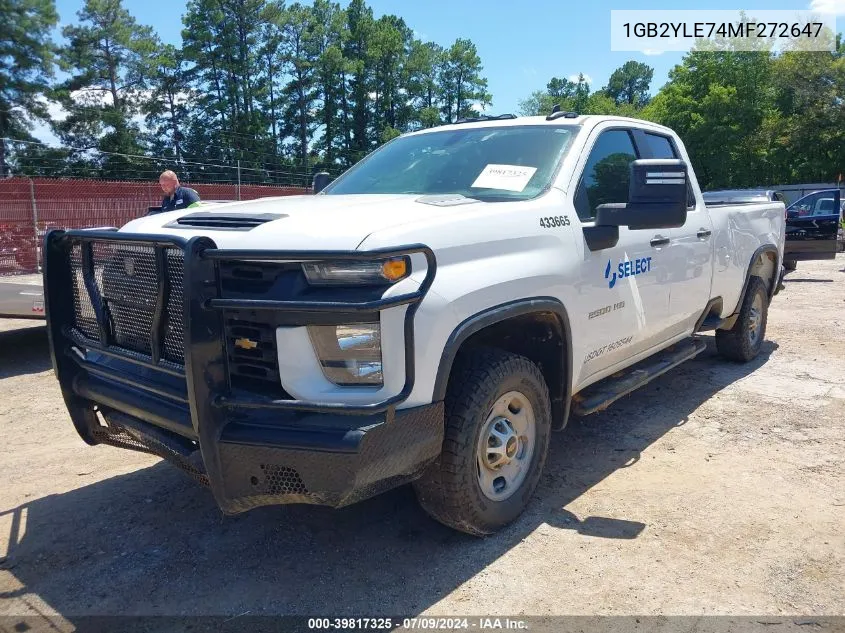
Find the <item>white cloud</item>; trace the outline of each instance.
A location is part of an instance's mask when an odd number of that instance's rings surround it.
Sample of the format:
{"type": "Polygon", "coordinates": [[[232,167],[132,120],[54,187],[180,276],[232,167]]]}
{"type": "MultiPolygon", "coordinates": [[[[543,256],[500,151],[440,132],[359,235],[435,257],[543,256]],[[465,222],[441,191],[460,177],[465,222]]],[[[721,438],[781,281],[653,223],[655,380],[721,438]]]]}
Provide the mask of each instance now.
{"type": "Polygon", "coordinates": [[[655,49],[645,49],[641,51],[643,52],[642,53],[648,56],[655,56],[662,55],[664,51],[655,49]]]}
{"type": "Polygon", "coordinates": [[[29,133],[37,140],[49,146],[56,147],[62,146],[58,137],[53,132],[48,123],[40,121],[35,121],[29,133]]]}
{"type": "MultiPolygon", "coordinates": [[[[48,145],[56,147],[60,145],[59,139],[53,132],[49,123],[41,120],[34,119],[30,121],[31,127],[30,132],[35,139],[48,145]]],[[[40,103],[46,106],[47,111],[50,118],[55,121],[61,121],[67,118],[68,112],[57,102],[48,100],[42,96],[38,99],[40,103]]]]}
{"type": "Polygon", "coordinates": [[[812,0],[809,5],[809,9],[819,13],[839,15],[845,15],[845,0],[812,0]]]}
{"type": "MultiPolygon", "coordinates": [[[[84,88],[71,92],[71,97],[76,103],[93,107],[108,105],[112,103],[111,92],[97,89],[84,88]]],[[[49,123],[37,120],[32,122],[31,134],[38,140],[52,146],[60,146],[61,143],[50,127],[49,123]]],[[[42,97],[41,102],[45,104],[51,121],[62,121],[67,118],[68,112],[60,103],[48,100],[42,97]]],[[[142,131],[146,131],[145,118],[142,114],[134,114],[131,119],[142,131]]],[[[177,103],[185,103],[191,97],[187,91],[177,94],[177,103]]]]}
{"type": "MultiPolygon", "coordinates": [[[[576,84],[579,80],[579,74],[575,74],[569,75],[568,80],[576,84]]],[[[585,81],[589,84],[592,84],[593,82],[592,78],[586,73],[582,73],[585,81]]]]}
{"type": "Polygon", "coordinates": [[[64,107],[58,102],[44,100],[46,101],[47,110],[50,118],[55,121],[63,121],[67,118],[68,114],[64,107]]]}

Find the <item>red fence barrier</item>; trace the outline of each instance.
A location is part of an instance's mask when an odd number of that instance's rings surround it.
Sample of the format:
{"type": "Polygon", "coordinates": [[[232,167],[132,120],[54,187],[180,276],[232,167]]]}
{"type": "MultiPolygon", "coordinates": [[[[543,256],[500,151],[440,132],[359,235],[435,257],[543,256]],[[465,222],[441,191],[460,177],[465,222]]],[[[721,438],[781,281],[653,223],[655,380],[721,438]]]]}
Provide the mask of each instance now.
{"type": "MultiPolygon", "coordinates": [[[[38,271],[40,246],[44,233],[51,228],[85,228],[101,226],[121,226],[131,220],[144,215],[149,207],[160,205],[163,195],[158,183],[33,178],[11,178],[0,181],[0,274],[32,273],[38,271]]],[[[249,200],[264,197],[307,194],[306,188],[252,185],[190,183],[203,200],[249,200]]]]}

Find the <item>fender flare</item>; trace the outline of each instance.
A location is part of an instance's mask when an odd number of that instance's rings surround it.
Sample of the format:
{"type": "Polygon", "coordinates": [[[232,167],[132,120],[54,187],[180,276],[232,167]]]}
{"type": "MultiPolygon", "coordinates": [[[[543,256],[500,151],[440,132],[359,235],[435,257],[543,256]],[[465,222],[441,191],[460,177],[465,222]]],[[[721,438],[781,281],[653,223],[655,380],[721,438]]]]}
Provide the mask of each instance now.
{"type": "Polygon", "coordinates": [[[745,278],[738,302],[731,316],[737,314],[741,308],[750,281],[751,273],[754,263],[760,255],[771,252],[775,255],[774,274],[770,285],[768,298],[770,302],[778,285],[779,275],[779,270],[782,262],[778,256],[778,248],[773,244],[766,244],[757,248],[750,259],[747,269],[745,278]]]}
{"type": "MultiPolygon", "coordinates": [[[[565,379],[562,388],[562,396],[558,412],[560,422],[553,428],[562,429],[566,425],[570,411],[572,382],[572,352],[570,323],[567,311],[561,301],[552,297],[534,297],[512,301],[489,308],[467,318],[454,329],[447,340],[443,350],[435,381],[432,401],[437,402],[445,398],[448,381],[454,361],[462,344],[474,334],[491,325],[512,318],[534,313],[552,313],[557,316],[560,322],[563,336],[563,355],[562,362],[565,379]]],[[[549,385],[550,391],[554,389],[555,385],[549,385]]],[[[553,418],[558,417],[554,415],[554,400],[553,403],[553,418]]]]}

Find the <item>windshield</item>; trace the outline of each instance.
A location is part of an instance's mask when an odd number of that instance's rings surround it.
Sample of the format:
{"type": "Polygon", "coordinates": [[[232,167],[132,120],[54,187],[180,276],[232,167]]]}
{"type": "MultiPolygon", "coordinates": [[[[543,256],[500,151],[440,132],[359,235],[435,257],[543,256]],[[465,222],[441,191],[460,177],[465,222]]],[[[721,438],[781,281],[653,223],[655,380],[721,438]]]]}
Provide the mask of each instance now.
{"type": "Polygon", "coordinates": [[[577,126],[560,127],[544,125],[450,129],[429,133],[399,137],[374,152],[326,188],[324,194],[459,194],[467,197],[492,201],[529,199],[538,195],[549,186],[560,161],[568,149],[577,131],[577,126]]]}

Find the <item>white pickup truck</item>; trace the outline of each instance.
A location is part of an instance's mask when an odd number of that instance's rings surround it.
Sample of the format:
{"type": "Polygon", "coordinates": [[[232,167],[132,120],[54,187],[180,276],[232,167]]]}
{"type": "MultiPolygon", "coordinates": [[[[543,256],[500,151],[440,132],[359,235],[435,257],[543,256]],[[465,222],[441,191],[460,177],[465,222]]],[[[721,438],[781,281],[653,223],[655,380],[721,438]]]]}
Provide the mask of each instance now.
{"type": "Polygon", "coordinates": [[[767,308],[782,275],[785,212],[782,202],[706,207],[682,142],[670,129],[639,120],[558,113],[545,118],[488,118],[406,134],[378,149],[315,196],[266,199],[148,216],[114,231],[53,231],[45,241],[45,297],[54,366],[74,425],[86,441],[146,451],[171,459],[209,487],[224,513],[237,513],[259,505],[299,502],[342,506],[411,481],[424,508],[439,521],[470,534],[488,535],[519,516],[532,496],[545,462],[551,430],[563,429],[570,414],[589,415],[705,349],[696,332],[714,329],[717,350],[730,361],[749,361],[759,353],[766,329],[767,308]]]}

